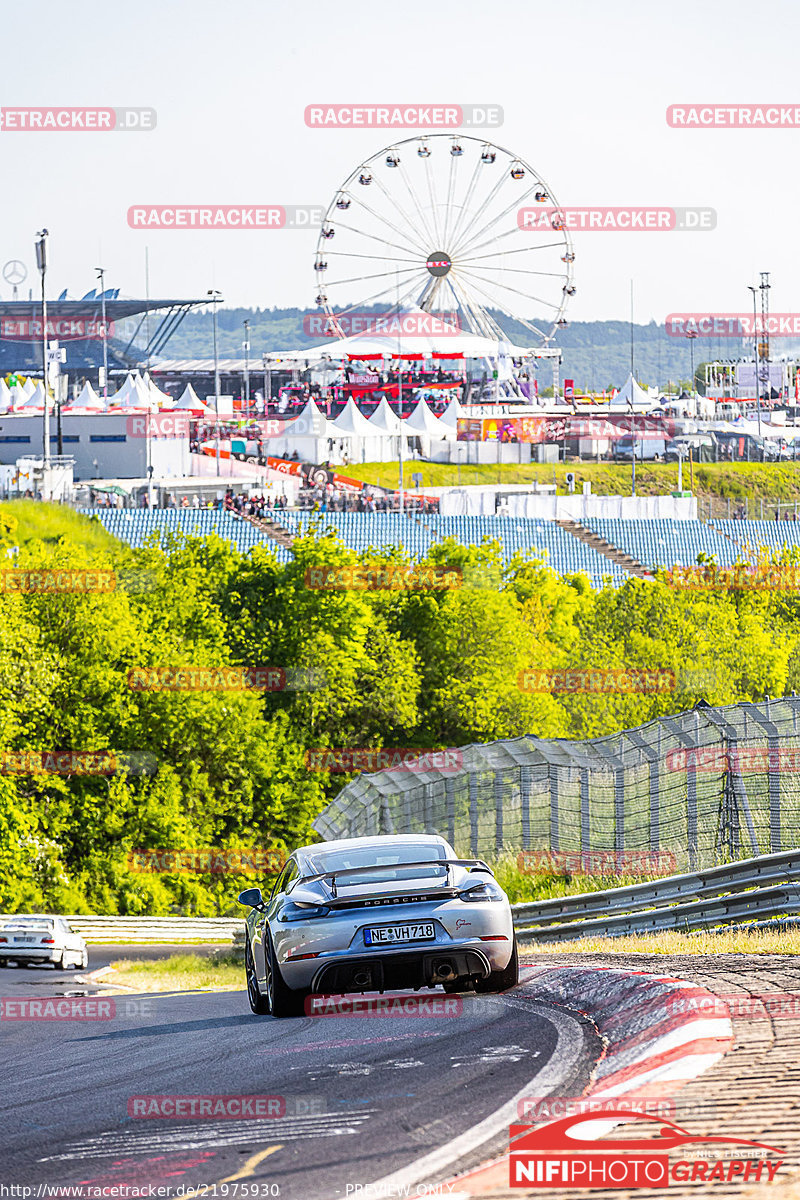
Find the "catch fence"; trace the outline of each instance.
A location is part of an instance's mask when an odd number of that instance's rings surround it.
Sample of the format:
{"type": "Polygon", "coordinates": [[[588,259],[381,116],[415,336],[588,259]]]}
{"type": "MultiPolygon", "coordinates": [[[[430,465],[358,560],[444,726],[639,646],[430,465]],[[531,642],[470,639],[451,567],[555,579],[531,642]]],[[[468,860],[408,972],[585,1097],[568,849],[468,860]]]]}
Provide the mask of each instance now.
{"type": "Polygon", "coordinates": [[[791,849],[797,845],[800,814],[800,697],[715,707],[701,703],[693,710],[600,738],[581,741],[524,737],[468,747],[444,757],[444,767],[434,766],[435,755],[399,768],[356,776],[313,823],[325,839],[396,833],[438,833],[450,840],[459,854],[493,858],[505,851],[538,853],[562,863],[572,855],[576,873],[589,873],[585,864],[600,855],[604,873],[638,873],[626,868],[637,851],[646,860],[666,863],[666,871],[692,870],[742,858],[791,849]]]}

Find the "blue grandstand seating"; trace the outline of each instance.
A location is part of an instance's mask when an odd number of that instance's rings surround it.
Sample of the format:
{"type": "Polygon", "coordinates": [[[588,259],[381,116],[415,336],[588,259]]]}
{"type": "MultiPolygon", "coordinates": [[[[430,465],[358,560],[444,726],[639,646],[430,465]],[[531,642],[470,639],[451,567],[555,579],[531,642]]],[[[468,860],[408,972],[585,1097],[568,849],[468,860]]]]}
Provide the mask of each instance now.
{"type": "Polygon", "coordinates": [[[714,557],[720,566],[732,565],[739,558],[739,550],[732,542],[709,524],[694,520],[650,519],[629,520],[625,519],[587,518],[580,523],[649,568],[696,565],[699,553],[714,557]]]}
{"type": "Polygon", "coordinates": [[[785,548],[790,549],[800,547],[800,522],[788,521],[742,520],[729,520],[713,520],[710,524],[735,546],[737,554],[744,559],[748,558],[756,548],[762,547],[779,552],[785,548]]]}
{"type": "MultiPolygon", "coordinates": [[[[336,531],[347,546],[360,553],[401,547],[412,560],[424,559],[432,546],[450,537],[463,545],[480,545],[485,539],[498,540],[505,563],[517,552],[540,555],[557,574],[585,573],[595,589],[609,579],[615,587],[629,577],[627,572],[550,520],[490,515],[449,516],[388,513],[313,513],[291,510],[276,510],[265,514],[296,536],[311,528],[336,531]]],[[[785,522],[722,520],[707,523],[666,519],[625,520],[589,518],[581,523],[649,568],[695,565],[699,554],[714,556],[719,566],[730,566],[762,545],[776,550],[784,546],[800,546],[800,523],[785,522]]],[[[141,546],[154,531],[159,531],[163,545],[168,532],[203,535],[215,533],[246,555],[255,545],[266,545],[282,563],[291,560],[291,550],[273,541],[245,519],[221,509],[102,509],[80,509],[86,515],[96,515],[110,534],[133,546],[141,546]]]]}
{"type": "Polygon", "coordinates": [[[291,558],[291,551],[270,539],[247,520],[224,510],[206,509],[140,509],[89,508],[78,510],[84,515],[98,517],[106,530],[112,535],[134,547],[140,547],[157,530],[163,545],[169,533],[202,536],[216,534],[224,540],[231,542],[241,553],[246,554],[256,545],[264,545],[274,552],[279,561],[284,562],[291,558]]]}
{"type": "Polygon", "coordinates": [[[499,540],[504,563],[519,551],[526,553],[541,551],[546,564],[559,574],[586,573],[594,587],[601,587],[605,578],[617,585],[629,576],[625,571],[551,521],[531,518],[488,515],[439,515],[409,516],[396,513],[309,513],[284,511],[272,515],[296,535],[313,526],[321,530],[332,529],[338,532],[346,544],[358,552],[401,546],[414,561],[424,558],[432,545],[451,537],[463,545],[479,545],[486,539],[499,540]]]}

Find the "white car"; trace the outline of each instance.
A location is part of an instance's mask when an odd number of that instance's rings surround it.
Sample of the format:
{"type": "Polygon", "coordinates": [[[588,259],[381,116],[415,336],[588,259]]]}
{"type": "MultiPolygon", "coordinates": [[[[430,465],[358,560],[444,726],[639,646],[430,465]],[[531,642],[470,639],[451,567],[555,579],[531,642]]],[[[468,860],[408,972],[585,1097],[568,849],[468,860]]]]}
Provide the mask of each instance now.
{"type": "Polygon", "coordinates": [[[88,964],[88,951],[86,943],[82,936],[74,932],[63,917],[43,915],[20,915],[0,919],[0,966],[5,967],[10,960],[20,965],[51,963],[58,969],[74,968],[83,970],[88,964]]]}
{"type": "Polygon", "coordinates": [[[305,999],[312,993],[348,993],[442,986],[447,993],[468,990],[502,992],[518,983],[518,955],[509,900],[484,861],[459,859],[452,847],[438,834],[378,836],[319,843],[298,849],[291,855],[267,899],[257,887],[240,893],[239,902],[249,907],[245,943],[245,965],[249,1001],[253,1012],[277,1017],[303,1015],[305,999]]]}

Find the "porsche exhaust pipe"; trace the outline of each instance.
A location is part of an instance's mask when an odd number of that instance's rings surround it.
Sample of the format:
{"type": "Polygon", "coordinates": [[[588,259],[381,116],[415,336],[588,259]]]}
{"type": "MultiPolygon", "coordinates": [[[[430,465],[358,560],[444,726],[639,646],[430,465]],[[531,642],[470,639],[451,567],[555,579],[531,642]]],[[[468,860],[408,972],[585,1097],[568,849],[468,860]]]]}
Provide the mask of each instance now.
{"type": "Polygon", "coordinates": [[[456,974],[451,960],[440,960],[434,963],[433,974],[435,980],[442,982],[454,979],[456,974]]]}
{"type": "Polygon", "coordinates": [[[368,988],[372,983],[372,973],[367,967],[354,972],[353,979],[354,984],[360,988],[368,988]]]}

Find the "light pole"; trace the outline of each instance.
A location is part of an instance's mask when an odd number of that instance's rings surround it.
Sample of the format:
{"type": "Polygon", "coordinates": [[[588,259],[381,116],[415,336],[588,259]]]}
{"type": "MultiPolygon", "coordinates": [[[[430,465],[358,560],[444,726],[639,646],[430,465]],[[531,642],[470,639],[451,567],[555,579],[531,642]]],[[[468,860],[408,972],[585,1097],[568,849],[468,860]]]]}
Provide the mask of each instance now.
{"type": "Polygon", "coordinates": [[[219,387],[220,389],[217,337],[217,323],[216,306],[222,299],[220,291],[210,288],[207,293],[211,298],[212,306],[213,347],[214,365],[215,420],[215,443],[216,475],[220,476],[220,445],[219,422],[219,387]]]}
{"type": "Polygon", "coordinates": [[[754,368],[754,379],[756,396],[758,431],[759,439],[761,436],[761,419],[760,396],[758,376],[758,345],[757,322],[757,293],[758,289],[752,285],[748,285],[748,290],[750,290],[753,298],[753,324],[754,368]]]}
{"type": "Polygon", "coordinates": [[[47,346],[47,310],[45,286],[47,263],[47,239],[49,235],[46,228],[37,233],[38,240],[35,244],[37,264],[41,277],[42,344],[42,357],[44,400],[43,431],[43,498],[46,498],[46,492],[47,474],[50,462],[49,423],[49,408],[47,346]]]}
{"type": "Polygon", "coordinates": [[[250,391],[249,368],[249,351],[250,347],[249,338],[249,320],[245,319],[243,323],[245,335],[243,345],[245,360],[244,380],[245,390],[245,406],[246,412],[249,418],[250,412],[250,391]]]}
{"type": "Polygon", "coordinates": [[[104,268],[95,268],[100,281],[101,295],[101,307],[103,331],[103,395],[106,408],[108,397],[108,366],[107,343],[106,302],[104,283],[104,268]]]}
{"type": "Polygon", "coordinates": [[[269,419],[269,409],[271,386],[271,372],[268,355],[265,352],[262,357],[264,380],[264,417],[269,419]]]}
{"type": "Polygon", "coordinates": [[[695,409],[695,416],[696,412],[695,377],[694,372],[694,341],[698,335],[697,330],[689,330],[686,335],[687,338],[690,342],[690,348],[691,394],[695,409]]]}

